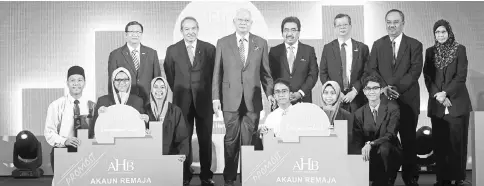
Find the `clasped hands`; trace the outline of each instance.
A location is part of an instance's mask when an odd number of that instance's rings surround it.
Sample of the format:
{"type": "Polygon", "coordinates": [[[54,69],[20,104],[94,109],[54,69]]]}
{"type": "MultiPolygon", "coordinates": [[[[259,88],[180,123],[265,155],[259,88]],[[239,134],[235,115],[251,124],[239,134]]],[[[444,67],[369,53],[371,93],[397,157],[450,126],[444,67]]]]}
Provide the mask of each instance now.
{"type": "MultiPolygon", "coordinates": [[[[146,114],[140,114],[140,119],[141,119],[145,122],[147,122],[145,123],[149,122],[149,116],[146,114]]],[[[106,108],[108,107],[102,106],[98,109],[98,112],[99,114],[106,113],[108,109],[106,108]]]]}
{"type": "Polygon", "coordinates": [[[448,99],[445,91],[441,91],[443,92],[439,92],[435,94],[434,95],[433,97],[440,103],[446,107],[451,107],[452,105],[449,99],[448,99]]]}
{"type": "MultiPolygon", "coordinates": [[[[221,105],[220,100],[216,100],[214,101],[213,102],[213,111],[216,117],[219,117],[218,113],[221,109],[221,105]]],[[[267,97],[269,102],[270,102],[272,110],[273,109],[275,109],[277,105],[276,102],[275,98],[271,95],[270,95],[267,97]]]]}
{"type": "Polygon", "coordinates": [[[383,90],[382,90],[385,95],[389,100],[393,100],[398,99],[400,95],[397,90],[397,88],[398,87],[389,85],[385,87],[384,86],[383,90]]]}

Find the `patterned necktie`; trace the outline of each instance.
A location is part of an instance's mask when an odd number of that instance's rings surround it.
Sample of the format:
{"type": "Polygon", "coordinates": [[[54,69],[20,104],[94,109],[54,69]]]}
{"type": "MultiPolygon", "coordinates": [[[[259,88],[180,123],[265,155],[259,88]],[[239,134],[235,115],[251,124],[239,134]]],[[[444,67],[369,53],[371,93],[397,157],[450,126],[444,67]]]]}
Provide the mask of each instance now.
{"type": "Polygon", "coordinates": [[[138,51],[136,50],[137,49],[133,50],[131,54],[132,56],[133,61],[135,66],[135,69],[138,70],[139,68],[140,63],[138,58],[136,54],[137,54],[138,51]]]}
{"type": "Polygon", "coordinates": [[[80,111],[79,105],[79,101],[77,100],[76,100],[74,102],[75,106],[74,104],[74,125],[75,137],[77,137],[77,128],[78,130],[81,126],[80,111]]]}
{"type": "Polygon", "coordinates": [[[288,61],[290,72],[292,72],[294,60],[295,60],[294,50],[294,46],[289,46],[288,49],[289,54],[288,61]]]}
{"type": "Polygon", "coordinates": [[[347,76],[346,67],[347,69],[346,64],[346,48],[345,50],[346,43],[344,43],[341,45],[341,49],[340,53],[342,62],[343,79],[342,77],[343,81],[343,86],[344,90],[347,90],[348,88],[348,84],[349,84],[347,76]]]}
{"type": "Polygon", "coordinates": [[[375,108],[372,112],[374,121],[376,125],[377,117],[377,111],[375,108]]]}
{"type": "Polygon", "coordinates": [[[245,39],[240,39],[239,42],[239,51],[241,60],[243,63],[245,67],[246,58],[245,60],[245,50],[244,43],[245,39]]]}
{"type": "Polygon", "coordinates": [[[188,55],[191,63],[193,67],[194,56],[193,47],[192,45],[188,45],[187,48],[188,55]]]}
{"type": "Polygon", "coordinates": [[[393,39],[392,42],[392,47],[393,57],[392,64],[395,65],[396,61],[396,50],[395,52],[396,48],[396,43],[393,39]]]}

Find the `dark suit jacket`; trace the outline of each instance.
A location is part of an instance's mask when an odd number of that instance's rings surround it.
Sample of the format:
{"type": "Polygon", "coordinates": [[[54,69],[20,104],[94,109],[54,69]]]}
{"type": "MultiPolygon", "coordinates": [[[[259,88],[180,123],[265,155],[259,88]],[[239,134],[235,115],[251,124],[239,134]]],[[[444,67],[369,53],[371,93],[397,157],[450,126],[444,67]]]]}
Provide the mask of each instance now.
{"type": "MultiPolygon", "coordinates": [[[[350,78],[350,88],[353,87],[358,91],[357,95],[351,103],[352,110],[355,110],[365,104],[365,97],[362,91],[363,87],[362,85],[363,81],[362,77],[364,73],[367,63],[369,59],[369,49],[367,45],[358,41],[351,39],[352,45],[352,51],[353,55],[352,60],[352,64],[350,78]]],[[[323,84],[328,81],[332,80],[337,82],[343,90],[343,71],[340,52],[340,46],[337,38],[331,42],[325,45],[322,53],[320,65],[320,79],[323,84]]]]}
{"type": "MultiPolygon", "coordinates": [[[[140,66],[138,71],[136,71],[133,60],[130,53],[129,49],[126,44],[121,47],[111,52],[109,56],[108,67],[108,90],[112,90],[111,86],[112,80],[111,76],[113,71],[119,67],[123,67],[129,70],[131,77],[131,94],[135,94],[143,99],[145,103],[149,102],[149,95],[151,88],[151,80],[156,77],[161,76],[161,73],[159,61],[156,50],[150,48],[143,45],[140,46],[140,66]]],[[[108,91],[110,96],[113,92],[108,91]]]]}
{"type": "MultiPolygon", "coordinates": [[[[94,114],[92,122],[90,126],[89,133],[89,138],[92,138],[94,135],[94,130],[96,121],[99,115],[98,111],[101,106],[103,106],[108,107],[116,104],[116,103],[113,96],[111,95],[105,95],[98,98],[97,103],[94,110],[94,114]]],[[[126,103],[126,105],[128,105],[136,109],[140,114],[144,114],[145,112],[143,105],[144,105],[143,100],[139,97],[131,93],[126,103]]]]}
{"type": "Polygon", "coordinates": [[[397,135],[399,125],[400,113],[399,106],[394,102],[389,102],[386,104],[381,101],[378,111],[376,125],[369,105],[367,104],[360,108],[354,113],[353,133],[353,143],[356,150],[359,150],[359,154],[361,154],[361,149],[367,141],[373,141],[376,147],[383,143],[389,142],[395,146],[401,148],[401,145],[397,135]]]}
{"type": "Polygon", "coordinates": [[[472,108],[468,91],[465,84],[467,75],[468,63],[465,46],[459,44],[457,51],[457,56],[452,63],[442,69],[435,68],[435,47],[433,46],[426,50],[424,69],[423,70],[426,86],[429,92],[428,109],[428,116],[431,117],[437,116],[438,117],[443,117],[446,108],[433,97],[438,92],[445,91],[452,105],[452,106],[448,108],[450,115],[455,117],[467,114],[472,111],[472,108]]]}
{"type": "Polygon", "coordinates": [[[389,85],[396,86],[397,92],[401,95],[398,99],[404,103],[409,104],[414,112],[418,115],[420,107],[420,100],[418,79],[422,71],[423,61],[422,53],[423,51],[421,42],[402,33],[402,37],[395,65],[392,64],[393,55],[391,41],[388,35],[381,38],[374,42],[371,52],[370,59],[368,66],[367,74],[373,73],[378,76],[384,81],[382,87],[389,85]]]}
{"type": "Polygon", "coordinates": [[[300,101],[312,103],[312,90],[315,85],[317,81],[318,75],[318,71],[317,59],[315,53],[314,48],[308,45],[304,44],[299,41],[298,43],[298,47],[294,62],[292,71],[290,71],[288,62],[287,58],[287,54],[285,44],[283,43],[271,48],[269,55],[269,62],[273,80],[276,80],[280,78],[284,78],[290,82],[290,92],[298,92],[298,90],[302,90],[305,94],[300,101]]]}
{"type": "Polygon", "coordinates": [[[273,82],[269,65],[268,54],[268,48],[267,41],[258,36],[250,33],[249,38],[249,42],[248,55],[245,66],[240,58],[236,35],[235,33],[219,39],[217,43],[215,63],[213,76],[212,93],[213,100],[221,100],[223,111],[229,111],[234,112],[238,110],[243,96],[248,111],[259,113],[262,109],[261,83],[267,96],[273,95],[273,82]]]}
{"type": "Polygon", "coordinates": [[[182,109],[183,113],[188,113],[192,99],[197,113],[211,117],[213,113],[212,104],[212,82],[215,53],[216,49],[212,44],[199,40],[197,42],[193,67],[189,59],[184,39],[174,44],[168,47],[164,63],[164,68],[168,83],[173,92],[173,103],[182,109]]]}

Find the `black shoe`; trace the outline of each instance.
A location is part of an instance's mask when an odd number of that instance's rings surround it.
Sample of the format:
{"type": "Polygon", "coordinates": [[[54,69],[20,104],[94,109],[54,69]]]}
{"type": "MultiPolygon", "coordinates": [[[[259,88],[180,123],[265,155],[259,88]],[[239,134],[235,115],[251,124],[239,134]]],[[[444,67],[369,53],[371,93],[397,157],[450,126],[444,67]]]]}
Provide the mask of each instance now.
{"type": "Polygon", "coordinates": [[[405,186],[419,186],[419,184],[418,184],[416,179],[404,179],[405,186]]]}
{"type": "Polygon", "coordinates": [[[202,182],[201,186],[214,186],[215,184],[215,182],[211,179],[203,179],[205,180],[201,180],[201,184],[202,182]]]}
{"type": "Polygon", "coordinates": [[[456,180],[454,184],[456,186],[464,186],[465,184],[464,180],[456,180]]]}
{"type": "Polygon", "coordinates": [[[445,180],[441,181],[437,181],[434,185],[435,186],[451,186],[451,181],[445,180]]]}
{"type": "Polygon", "coordinates": [[[225,181],[224,186],[235,186],[235,181],[231,180],[227,181],[225,181]]]}
{"type": "Polygon", "coordinates": [[[190,184],[190,180],[184,180],[183,182],[183,186],[189,186],[190,184]]]}

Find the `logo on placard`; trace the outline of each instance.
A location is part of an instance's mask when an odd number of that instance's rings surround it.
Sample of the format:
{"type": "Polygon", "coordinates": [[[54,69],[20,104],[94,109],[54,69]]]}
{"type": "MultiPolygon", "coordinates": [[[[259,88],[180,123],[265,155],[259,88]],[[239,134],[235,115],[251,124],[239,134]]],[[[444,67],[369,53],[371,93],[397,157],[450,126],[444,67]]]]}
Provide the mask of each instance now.
{"type": "Polygon", "coordinates": [[[319,170],[319,161],[317,161],[312,158],[301,158],[297,161],[296,161],[293,167],[293,171],[296,172],[315,172],[319,170]]]}
{"type": "Polygon", "coordinates": [[[115,160],[111,162],[107,170],[108,173],[117,173],[121,172],[126,173],[133,173],[134,171],[134,162],[133,160],[123,159],[120,162],[120,160],[116,158],[112,158],[115,160]]]}
{"type": "Polygon", "coordinates": [[[135,160],[112,158],[114,159],[110,162],[106,171],[109,174],[115,175],[115,176],[92,178],[89,184],[97,184],[95,185],[104,184],[148,184],[152,183],[151,177],[140,177],[136,175],[135,168],[135,160]],[[132,176],[126,176],[126,174],[130,175],[132,176]]]}

